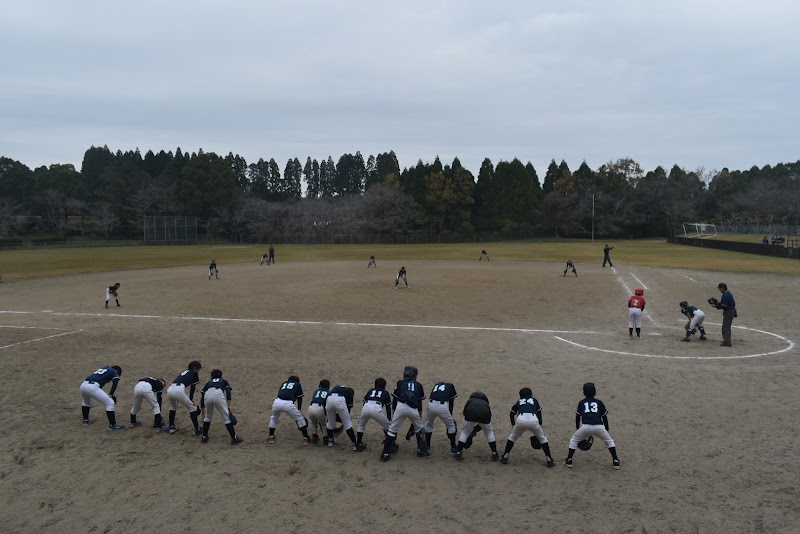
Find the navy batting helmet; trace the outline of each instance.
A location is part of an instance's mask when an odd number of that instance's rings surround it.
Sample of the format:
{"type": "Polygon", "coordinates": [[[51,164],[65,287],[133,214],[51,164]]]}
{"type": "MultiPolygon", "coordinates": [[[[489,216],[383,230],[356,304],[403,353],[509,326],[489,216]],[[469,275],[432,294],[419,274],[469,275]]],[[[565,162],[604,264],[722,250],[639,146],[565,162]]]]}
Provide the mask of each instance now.
{"type": "Polygon", "coordinates": [[[404,378],[407,379],[416,378],[418,374],[418,371],[416,367],[412,366],[406,366],[404,369],[404,378]]]}

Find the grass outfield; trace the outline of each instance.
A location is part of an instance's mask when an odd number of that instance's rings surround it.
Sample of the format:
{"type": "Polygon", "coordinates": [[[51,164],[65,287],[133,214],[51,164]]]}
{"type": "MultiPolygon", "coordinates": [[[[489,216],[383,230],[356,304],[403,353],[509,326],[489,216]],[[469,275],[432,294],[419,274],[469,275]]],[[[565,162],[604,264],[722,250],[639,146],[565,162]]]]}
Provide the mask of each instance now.
{"type": "MultiPolygon", "coordinates": [[[[0,251],[0,276],[7,280],[84,273],[194,265],[204,269],[213,257],[223,273],[226,264],[258,262],[267,245],[229,245],[165,246],[148,246],[93,248],[29,249],[0,251]]],[[[276,262],[340,260],[360,260],[366,265],[369,256],[374,254],[380,267],[398,268],[397,262],[403,260],[478,260],[482,248],[486,249],[492,261],[514,260],[552,262],[564,262],[571,258],[580,270],[581,264],[602,263],[602,251],[605,241],[549,241],[531,242],[505,242],[470,244],[376,245],[276,245],[276,262]]],[[[665,268],[685,268],[732,272],[778,273],[800,275],[800,261],[670,244],[661,239],[613,242],[612,260],[619,265],[638,265],[665,268]]]]}

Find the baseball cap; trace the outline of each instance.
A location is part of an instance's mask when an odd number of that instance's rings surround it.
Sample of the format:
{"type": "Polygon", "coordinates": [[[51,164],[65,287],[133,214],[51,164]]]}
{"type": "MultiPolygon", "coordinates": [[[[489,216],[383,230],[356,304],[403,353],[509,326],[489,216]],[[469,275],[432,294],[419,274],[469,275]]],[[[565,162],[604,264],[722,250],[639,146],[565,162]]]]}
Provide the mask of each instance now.
{"type": "Polygon", "coordinates": [[[726,289],[727,291],[727,285],[724,283],[719,283],[718,286],[718,288],[726,289]]]}

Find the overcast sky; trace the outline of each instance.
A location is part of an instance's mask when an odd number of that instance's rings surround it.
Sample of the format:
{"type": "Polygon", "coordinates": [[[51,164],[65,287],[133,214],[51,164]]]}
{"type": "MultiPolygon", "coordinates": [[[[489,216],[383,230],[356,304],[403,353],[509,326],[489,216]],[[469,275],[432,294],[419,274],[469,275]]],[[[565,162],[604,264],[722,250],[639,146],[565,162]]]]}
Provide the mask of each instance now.
{"type": "Polygon", "coordinates": [[[456,157],[476,175],[482,159],[531,161],[542,179],[549,161],[565,159],[574,171],[584,159],[593,169],[610,160],[629,156],[651,171],[656,165],[740,169],[800,159],[800,7],[798,0],[739,0],[435,1],[243,1],[26,1],[4,2],[0,8],[0,154],[32,167],[72,162],[79,170],[85,150],[93,145],[119,149],[204,151],[240,153],[249,163],[274,157],[282,170],[288,158],[325,158],[360,151],[365,157],[394,149],[402,168],[439,157],[448,164],[456,157]]]}

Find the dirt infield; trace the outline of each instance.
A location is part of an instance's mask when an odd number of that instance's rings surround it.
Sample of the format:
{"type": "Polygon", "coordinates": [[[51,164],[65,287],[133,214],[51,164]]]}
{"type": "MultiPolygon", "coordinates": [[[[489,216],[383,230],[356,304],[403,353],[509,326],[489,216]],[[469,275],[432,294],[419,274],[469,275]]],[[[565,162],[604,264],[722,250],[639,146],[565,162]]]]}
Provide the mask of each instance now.
{"type": "Polygon", "coordinates": [[[562,276],[563,263],[406,261],[411,289],[392,289],[399,262],[368,270],[365,261],[220,265],[220,280],[208,280],[206,266],[73,276],[6,283],[0,286],[0,354],[5,368],[0,449],[0,519],[6,532],[134,532],[162,529],[196,532],[407,532],[412,530],[486,532],[798,532],[800,462],[790,440],[800,429],[794,408],[800,404],[796,303],[800,282],[797,277],[577,265],[579,277],[562,276]],[[490,396],[500,451],[510,431],[508,413],[521,387],[530,386],[544,408],[544,429],[559,465],[547,470],[542,453],[518,443],[507,466],[490,461],[489,449],[481,433],[461,464],[452,460],[441,421],[436,426],[431,457],[419,459],[405,441],[391,463],[379,463],[380,430],[373,421],[366,430],[367,451],[355,454],[342,438],[334,448],[302,445],[300,434],[288,417],[282,416],[275,445],[265,444],[271,406],[279,385],[290,373],[299,375],[308,397],[322,378],[352,386],[359,400],[379,375],[393,385],[406,365],[417,365],[426,393],[439,378],[456,384],[458,421],[468,393],[480,389],[490,396]],[[94,405],[90,427],[81,427],[79,383],[99,365],[121,365],[117,420],[127,424],[134,383],[148,374],[171,381],[193,358],[202,361],[201,383],[218,367],[233,386],[233,402],[244,443],[234,449],[220,420],[213,421],[208,445],[191,436],[187,411],[178,411],[178,434],[154,433],[150,408],[138,413],[145,427],[109,433],[102,408],[94,405]],[[593,380],[607,408],[623,469],[613,472],[609,453],[598,442],[590,452],[577,451],[574,470],[563,466],[583,381],[593,380]],[[705,304],[721,280],[727,283],[739,304],[731,348],[719,347],[721,313],[705,304]],[[682,343],[681,299],[706,310],[709,342],[682,343]],[[634,287],[644,287],[648,302],[641,341],[628,339],[626,300],[634,287]],[[121,308],[103,309],[106,286],[119,280],[121,308]]]}

